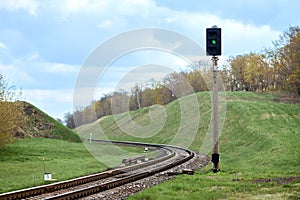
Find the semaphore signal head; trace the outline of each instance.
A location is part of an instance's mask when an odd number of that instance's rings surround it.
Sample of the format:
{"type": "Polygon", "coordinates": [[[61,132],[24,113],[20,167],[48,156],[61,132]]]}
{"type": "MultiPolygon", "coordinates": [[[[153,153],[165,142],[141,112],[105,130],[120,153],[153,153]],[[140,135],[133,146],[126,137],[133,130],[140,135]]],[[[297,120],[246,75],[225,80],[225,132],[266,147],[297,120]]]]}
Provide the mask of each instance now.
{"type": "Polygon", "coordinates": [[[221,28],[217,28],[215,25],[214,27],[206,29],[206,49],[207,55],[215,56],[220,55],[221,55],[221,28]]]}

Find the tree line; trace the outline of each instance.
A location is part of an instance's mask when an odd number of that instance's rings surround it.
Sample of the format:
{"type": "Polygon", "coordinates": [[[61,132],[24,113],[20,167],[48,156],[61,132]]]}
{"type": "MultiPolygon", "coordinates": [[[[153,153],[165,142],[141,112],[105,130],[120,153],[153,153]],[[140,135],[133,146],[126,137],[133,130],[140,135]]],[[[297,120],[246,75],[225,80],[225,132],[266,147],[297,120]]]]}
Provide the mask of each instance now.
{"type": "MultiPolygon", "coordinates": [[[[298,27],[291,27],[282,34],[279,39],[273,42],[273,46],[258,53],[254,52],[242,55],[232,56],[219,68],[219,76],[222,77],[226,91],[236,91],[267,92],[276,91],[294,93],[300,95],[300,28],[298,27]]],[[[65,116],[66,125],[71,128],[94,121],[104,116],[142,108],[156,104],[164,105],[176,99],[189,94],[193,92],[208,91],[208,84],[211,80],[211,67],[209,63],[197,62],[189,66],[183,71],[169,74],[160,82],[149,85],[136,84],[130,91],[119,91],[108,94],[93,102],[89,105],[83,108],[78,109],[73,113],[67,113],[65,116]],[[186,89],[185,83],[188,83],[192,90],[186,89]]]]}
{"type": "Polygon", "coordinates": [[[281,35],[279,39],[273,42],[273,47],[264,50],[260,53],[250,53],[248,54],[235,56],[230,58],[224,67],[221,72],[225,78],[229,91],[235,91],[240,90],[256,92],[257,91],[283,91],[300,94],[300,31],[299,27],[291,27],[281,35]]]}
{"type": "Polygon", "coordinates": [[[200,71],[194,71],[192,72],[185,72],[173,73],[168,75],[159,83],[154,83],[150,85],[137,84],[132,88],[130,92],[123,90],[104,95],[103,97],[96,101],[94,101],[86,107],[77,109],[73,114],[69,113],[65,114],[65,119],[66,125],[70,128],[74,128],[77,126],[95,121],[95,120],[107,115],[116,114],[132,110],[136,110],[141,108],[150,106],[155,104],[164,105],[182,96],[185,96],[193,92],[206,91],[208,90],[203,80],[203,84],[199,80],[203,79],[200,71]],[[182,88],[181,90],[180,87],[182,87],[188,83],[192,86],[188,89],[182,88]]]}

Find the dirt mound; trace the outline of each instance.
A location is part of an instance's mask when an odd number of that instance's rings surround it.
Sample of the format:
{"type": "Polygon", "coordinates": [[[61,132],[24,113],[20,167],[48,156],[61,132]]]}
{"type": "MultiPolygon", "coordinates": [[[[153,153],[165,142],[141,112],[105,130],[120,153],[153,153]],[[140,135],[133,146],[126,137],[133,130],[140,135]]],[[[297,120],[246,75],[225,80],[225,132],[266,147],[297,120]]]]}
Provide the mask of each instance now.
{"type": "Polygon", "coordinates": [[[66,140],[73,141],[80,141],[78,135],[59,122],[40,110],[34,106],[26,102],[18,102],[22,111],[23,125],[15,129],[14,136],[18,138],[24,138],[28,137],[32,138],[36,137],[53,138],[66,140]]]}
{"type": "Polygon", "coordinates": [[[32,105],[26,102],[19,102],[20,106],[20,109],[22,109],[24,123],[21,127],[17,127],[15,130],[14,136],[18,138],[35,137],[46,137],[51,131],[55,126],[55,124],[54,123],[49,121],[47,116],[32,105]]]}

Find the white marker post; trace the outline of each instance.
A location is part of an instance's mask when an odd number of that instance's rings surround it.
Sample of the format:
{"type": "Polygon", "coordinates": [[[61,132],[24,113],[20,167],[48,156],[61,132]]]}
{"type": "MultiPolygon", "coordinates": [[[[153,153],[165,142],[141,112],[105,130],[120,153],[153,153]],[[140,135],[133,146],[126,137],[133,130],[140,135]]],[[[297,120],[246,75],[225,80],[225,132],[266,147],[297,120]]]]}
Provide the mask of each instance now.
{"type": "Polygon", "coordinates": [[[92,143],[92,131],[90,134],[90,138],[89,139],[90,143],[92,143]]]}

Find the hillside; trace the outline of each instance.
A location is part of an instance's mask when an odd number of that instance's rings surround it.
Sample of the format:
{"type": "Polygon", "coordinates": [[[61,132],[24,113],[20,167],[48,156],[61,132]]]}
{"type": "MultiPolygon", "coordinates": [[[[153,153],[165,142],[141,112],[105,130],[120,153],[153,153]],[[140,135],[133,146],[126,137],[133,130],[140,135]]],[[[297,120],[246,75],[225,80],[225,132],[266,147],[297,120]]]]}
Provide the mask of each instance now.
{"type": "Polygon", "coordinates": [[[16,129],[15,134],[16,139],[13,143],[9,144],[4,148],[0,148],[0,193],[6,192],[39,185],[45,184],[43,177],[44,173],[48,172],[52,173],[53,177],[59,181],[77,177],[105,170],[106,166],[103,165],[93,157],[89,153],[81,142],[77,134],[43,112],[34,106],[26,102],[17,102],[20,104],[19,108],[23,110],[22,118],[24,122],[24,125],[16,129]]]}
{"type": "Polygon", "coordinates": [[[60,123],[36,107],[26,102],[18,102],[20,105],[20,109],[24,110],[22,116],[24,121],[23,126],[19,127],[15,130],[15,137],[20,138],[34,138],[39,137],[48,138],[52,138],[70,141],[79,142],[80,140],[77,134],[60,123]]]}
{"type": "MultiPolygon", "coordinates": [[[[278,98],[274,95],[241,92],[225,93],[227,105],[225,122],[220,139],[220,149],[221,159],[220,163],[221,173],[213,174],[209,166],[196,172],[194,176],[179,176],[175,179],[149,189],[135,195],[131,199],[248,199],[298,199],[300,195],[300,174],[298,170],[300,162],[300,104],[295,104],[278,102],[278,98]]],[[[81,143],[67,142],[71,141],[77,141],[78,137],[72,132],[30,104],[22,102],[27,123],[22,129],[23,134],[17,135],[26,139],[19,140],[0,153],[1,180],[0,193],[43,183],[43,167],[42,158],[46,156],[46,167],[57,179],[61,180],[103,170],[102,164],[89,154],[81,143]],[[64,140],[54,140],[49,138],[55,138],[64,140]]],[[[93,138],[103,138],[107,137],[113,140],[127,140],[158,143],[170,143],[180,129],[183,134],[179,139],[183,141],[189,137],[189,126],[197,120],[191,113],[195,107],[192,103],[190,97],[184,97],[188,106],[184,111],[188,121],[181,118],[182,111],[180,108],[182,99],[177,100],[165,106],[154,106],[114,116],[107,116],[93,123],[84,125],[77,128],[80,136],[88,138],[90,133],[93,132],[93,138]],[[163,122],[164,126],[154,135],[144,135],[154,130],[146,126],[154,119],[163,122]],[[147,129],[137,129],[130,135],[123,124],[129,124],[130,118],[138,125],[147,129]],[[98,124],[102,125],[100,132],[98,124]],[[120,121],[117,125],[115,118],[120,121]],[[145,137],[138,137],[140,133],[145,137]],[[162,107],[165,112],[160,112],[162,107]],[[180,125],[181,121],[185,122],[180,125]]],[[[190,149],[199,152],[209,127],[211,115],[211,98],[208,92],[196,93],[201,115],[196,137],[192,138],[190,149]]]]}
{"type": "MultiPolygon", "coordinates": [[[[177,195],[178,199],[189,196],[193,199],[199,199],[194,196],[202,196],[200,199],[214,198],[229,198],[238,199],[242,197],[252,199],[253,196],[258,199],[265,198],[268,194],[272,198],[277,199],[291,197],[292,199],[300,195],[299,191],[300,175],[299,171],[300,157],[300,104],[281,103],[276,96],[268,94],[260,94],[241,92],[235,92],[233,93],[226,93],[226,98],[227,106],[225,124],[219,141],[220,145],[221,162],[220,165],[222,172],[216,175],[211,173],[210,166],[204,171],[198,172],[195,177],[188,178],[179,177],[172,181],[162,185],[153,188],[138,195],[138,199],[146,197],[149,199],[171,199],[168,194],[172,194],[173,197],[177,195]],[[283,185],[271,180],[286,180],[283,185]],[[183,186],[178,186],[184,182],[183,186]]],[[[115,140],[127,140],[160,143],[170,143],[179,129],[180,119],[180,105],[179,101],[175,101],[163,107],[167,116],[162,129],[153,136],[141,138],[137,134],[133,136],[121,126],[129,122],[124,115],[108,116],[99,122],[106,137],[115,140]],[[114,118],[120,119],[119,127],[114,118]]],[[[206,92],[197,94],[200,107],[201,116],[197,134],[190,147],[191,149],[199,152],[204,138],[210,124],[211,112],[211,99],[209,93],[206,92]]],[[[149,107],[128,113],[135,123],[144,126],[150,123],[149,110],[155,117],[155,108],[149,107]]],[[[94,126],[89,127],[79,127],[82,136],[86,135],[96,127],[94,126]]],[[[191,103],[190,110],[194,109],[191,103]]],[[[97,137],[103,137],[102,134],[97,137]]]]}
{"type": "MultiPolygon", "coordinates": [[[[223,162],[234,163],[237,165],[243,165],[262,170],[269,168],[274,168],[274,165],[282,166],[285,163],[290,163],[289,167],[285,167],[284,172],[296,172],[297,166],[300,162],[300,147],[300,143],[299,139],[300,135],[300,105],[296,104],[282,103],[273,95],[242,92],[226,93],[226,110],[224,127],[221,133],[220,142],[220,151],[223,162]],[[253,160],[260,165],[252,166],[253,160]]],[[[114,116],[108,116],[98,121],[104,134],[93,134],[93,137],[103,139],[104,136],[112,140],[122,140],[137,141],[153,143],[170,143],[179,129],[182,124],[180,124],[181,118],[180,102],[176,100],[164,107],[166,116],[163,128],[153,136],[149,137],[145,137],[143,132],[140,133],[143,137],[140,137],[137,130],[128,131],[124,125],[128,124],[131,118],[136,125],[147,126],[151,121],[149,115],[150,111],[155,117],[155,112],[161,112],[152,107],[145,108],[135,111],[129,112],[130,118],[127,113],[114,116]],[[118,118],[118,123],[114,120],[118,118]]],[[[192,150],[199,151],[206,134],[209,130],[211,115],[211,100],[209,92],[197,93],[201,115],[197,133],[190,147],[192,150]]],[[[77,128],[82,137],[88,137],[90,132],[96,133],[95,123],[77,128]]],[[[184,129],[186,136],[189,134],[189,128],[184,129]]],[[[192,124],[192,116],[186,116],[190,119],[188,123],[192,124]]],[[[195,109],[192,105],[189,111],[195,109]]],[[[156,116],[160,119],[159,114],[156,116]]]]}

